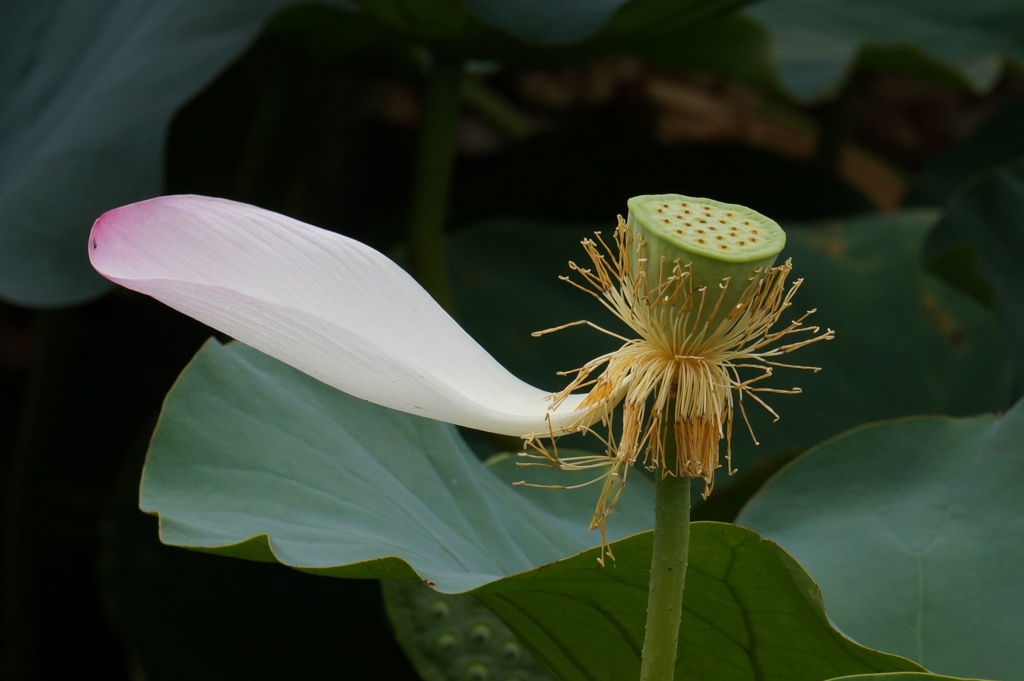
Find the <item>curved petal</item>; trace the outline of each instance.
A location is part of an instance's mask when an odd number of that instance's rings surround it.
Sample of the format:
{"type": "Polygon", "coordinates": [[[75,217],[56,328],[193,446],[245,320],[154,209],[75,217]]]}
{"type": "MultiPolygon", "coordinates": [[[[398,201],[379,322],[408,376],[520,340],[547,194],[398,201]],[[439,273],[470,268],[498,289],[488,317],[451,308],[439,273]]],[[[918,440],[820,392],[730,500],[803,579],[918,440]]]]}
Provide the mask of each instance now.
{"type": "MultiPolygon", "coordinates": [[[[358,242],[263,209],[226,200],[196,196],[167,196],[129,205],[105,213],[94,223],[88,247],[93,268],[111,281],[154,298],[349,394],[401,411],[487,431],[517,436],[548,431],[549,393],[524,383],[507,371],[481,347],[401,268],[378,252],[358,242]]],[[[576,410],[583,396],[575,396],[550,415],[555,432],[568,428],[582,414],[576,410]]]]}

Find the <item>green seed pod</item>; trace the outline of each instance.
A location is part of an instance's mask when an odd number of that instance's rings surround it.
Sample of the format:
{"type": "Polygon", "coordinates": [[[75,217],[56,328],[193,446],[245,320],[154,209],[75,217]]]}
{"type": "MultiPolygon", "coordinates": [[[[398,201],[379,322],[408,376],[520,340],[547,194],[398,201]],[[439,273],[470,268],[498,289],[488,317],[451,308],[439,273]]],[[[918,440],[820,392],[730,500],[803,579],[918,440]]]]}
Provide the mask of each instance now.
{"type": "Polygon", "coordinates": [[[641,240],[644,247],[632,251],[633,272],[640,272],[640,259],[646,260],[642,267],[647,273],[650,289],[654,290],[663,279],[671,274],[676,262],[690,269],[694,288],[706,286],[705,308],[709,314],[717,302],[721,284],[727,279],[729,283],[719,307],[718,320],[738,303],[751,278],[758,276],[772,266],[785,244],[785,233],[776,222],[746,207],[703,198],[696,198],[673,194],[636,196],[628,200],[628,226],[635,242],[641,240]]]}
{"type": "Polygon", "coordinates": [[[386,609],[397,639],[423,681],[508,681],[513,678],[522,681],[544,681],[550,678],[501,620],[471,595],[441,595],[422,582],[411,580],[384,580],[381,585],[386,609]]]}
{"type": "Polygon", "coordinates": [[[490,642],[493,636],[493,629],[489,624],[480,622],[470,627],[468,634],[468,638],[471,643],[478,646],[485,645],[490,642]]]}

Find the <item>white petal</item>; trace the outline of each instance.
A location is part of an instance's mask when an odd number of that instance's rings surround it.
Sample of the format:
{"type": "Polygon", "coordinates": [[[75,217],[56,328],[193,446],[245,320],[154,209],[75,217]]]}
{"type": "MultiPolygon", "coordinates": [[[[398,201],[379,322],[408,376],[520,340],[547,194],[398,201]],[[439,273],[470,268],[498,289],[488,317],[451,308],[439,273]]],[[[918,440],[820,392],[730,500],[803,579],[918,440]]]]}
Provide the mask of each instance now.
{"type": "MultiPolygon", "coordinates": [[[[99,273],[118,284],[153,297],[340,390],[387,407],[482,430],[511,435],[548,431],[548,393],[518,380],[478,345],[406,272],[380,253],[349,238],[246,204],[198,196],[168,196],[125,206],[106,213],[95,222],[89,242],[90,261],[99,273]]],[[[582,397],[573,397],[550,416],[555,432],[570,426],[580,415],[576,410],[582,397]]]]}

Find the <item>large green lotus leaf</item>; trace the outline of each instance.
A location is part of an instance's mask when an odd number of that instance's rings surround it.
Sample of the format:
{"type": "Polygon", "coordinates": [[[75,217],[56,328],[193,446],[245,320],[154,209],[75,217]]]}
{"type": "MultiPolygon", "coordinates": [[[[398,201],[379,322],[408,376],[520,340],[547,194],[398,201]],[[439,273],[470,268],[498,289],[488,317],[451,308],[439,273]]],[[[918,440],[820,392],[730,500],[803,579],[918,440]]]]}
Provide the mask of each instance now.
{"type": "Polygon", "coordinates": [[[994,0],[984,3],[947,3],[918,0],[891,2],[884,0],[774,0],[753,6],[748,14],[764,24],[773,37],[781,79],[793,94],[800,99],[820,97],[837,89],[860,54],[889,67],[912,72],[926,72],[932,76],[943,74],[981,91],[989,90],[999,77],[1006,59],[1024,62],[1024,39],[1020,32],[1020,8],[1017,0],[994,0]]]}
{"type": "MultiPolygon", "coordinates": [[[[471,590],[502,617],[559,679],[632,678],[638,674],[652,534],[645,531],[613,545],[618,561],[599,567],[597,538],[585,531],[593,503],[592,493],[514,488],[502,479],[514,474],[514,460],[498,462],[503,475],[493,475],[466,449],[452,426],[390,411],[349,397],[237,343],[226,347],[210,341],[181,376],[169,396],[152,443],[143,475],[141,507],[159,516],[161,537],[165,543],[258,560],[275,560],[306,571],[345,577],[421,577],[443,592],[471,590]],[[575,500],[576,512],[564,512],[575,500]]],[[[855,645],[829,626],[813,583],[785,553],[747,529],[707,522],[694,525],[683,641],[684,667],[694,679],[823,679],[839,674],[918,669],[913,663],[855,645]]],[[[629,484],[611,523],[612,539],[649,527],[652,502],[648,484],[629,484]]]]}
{"type": "Polygon", "coordinates": [[[1024,209],[1024,157],[1012,163],[991,170],[950,201],[941,221],[937,224],[928,244],[928,253],[940,262],[939,268],[944,275],[969,290],[979,291],[980,296],[990,295],[999,318],[1009,338],[1018,373],[1018,391],[1024,391],[1024,224],[1021,219],[1024,209]],[[981,284],[978,280],[978,274],[984,279],[981,284]]]}
{"type": "MultiPolygon", "coordinates": [[[[393,411],[350,397],[238,343],[224,347],[210,340],[189,366],[169,394],[150,448],[143,475],[140,504],[145,511],[161,516],[161,537],[166,543],[258,560],[274,561],[316,572],[354,577],[409,577],[415,572],[444,592],[462,592],[592,547],[600,538],[586,532],[597,494],[590,489],[562,494],[580,500],[582,511],[557,518],[542,510],[514,488],[486,471],[452,426],[393,411]]],[[[624,504],[611,529],[615,538],[650,528],[653,506],[647,486],[630,484],[624,495],[640,501],[624,504]]],[[[566,477],[565,482],[584,482],[587,478],[566,477]]]]}
{"type": "Polygon", "coordinates": [[[738,521],[780,543],[818,580],[830,617],[840,629],[867,645],[880,645],[918,661],[935,672],[1012,679],[1024,678],[1024,584],[1019,569],[1024,560],[1024,500],[1019,489],[1024,476],[1024,402],[1003,415],[959,419],[932,417],[865,426],[815,448],[786,468],[752,500],[738,521]]]}
{"type": "Polygon", "coordinates": [[[110,286],[91,269],[83,244],[93,220],[106,209],[157,194],[161,190],[163,137],[173,113],[245,49],[271,14],[297,0],[170,0],[148,3],[125,0],[42,0],[5,4],[0,11],[0,92],[4,93],[0,119],[0,298],[27,306],[57,306],[82,302],[99,294],[110,286]]]}
{"type": "MultiPolygon", "coordinates": [[[[849,674],[921,669],[907,660],[861,647],[831,628],[825,616],[817,588],[791,557],[753,532],[726,523],[693,523],[676,678],[704,681],[796,681],[829,678],[849,674]]],[[[613,544],[616,562],[603,568],[596,563],[597,550],[482,587],[474,594],[497,613],[559,680],[637,679],[643,638],[652,533],[648,532],[613,544]]]]}
{"type": "MultiPolygon", "coordinates": [[[[743,471],[757,460],[783,452],[801,450],[862,423],[922,413],[972,414],[1006,407],[1010,402],[1012,371],[1003,339],[990,312],[946,283],[926,273],[920,263],[920,246],[937,214],[919,211],[899,214],[853,218],[814,228],[787,227],[788,243],[782,257],[793,257],[795,276],[806,278],[794,301],[794,315],[815,307],[814,323],[836,329],[836,340],[815,345],[788,356],[794,363],[822,367],[819,374],[779,369],[772,381],[776,387],[802,386],[804,395],[769,395],[769,401],[782,416],[778,423],[754,404],[747,408],[761,445],[756,448],[739,419],[733,439],[734,463],[743,471]]],[[[555,372],[570,369],[618,346],[619,342],[583,326],[532,339],[529,332],[585,318],[614,331],[627,332],[589,297],[557,278],[569,272],[566,261],[585,262],[579,239],[594,230],[497,221],[462,231],[452,238],[452,257],[462,324],[516,374],[546,389],[558,389],[566,382],[555,372]]]]}

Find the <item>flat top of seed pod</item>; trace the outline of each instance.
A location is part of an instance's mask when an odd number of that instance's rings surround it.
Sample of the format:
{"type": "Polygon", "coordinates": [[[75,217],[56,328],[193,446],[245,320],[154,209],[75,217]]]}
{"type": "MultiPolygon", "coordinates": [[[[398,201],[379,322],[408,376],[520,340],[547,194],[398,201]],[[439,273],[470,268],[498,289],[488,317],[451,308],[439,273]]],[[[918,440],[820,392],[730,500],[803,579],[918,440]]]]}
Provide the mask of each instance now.
{"type": "Polygon", "coordinates": [[[650,233],[656,234],[685,251],[728,262],[748,262],[775,256],[784,248],[786,238],[782,228],[774,221],[746,207],[703,198],[697,198],[674,194],[646,195],[630,198],[627,203],[631,217],[650,233]]]}

